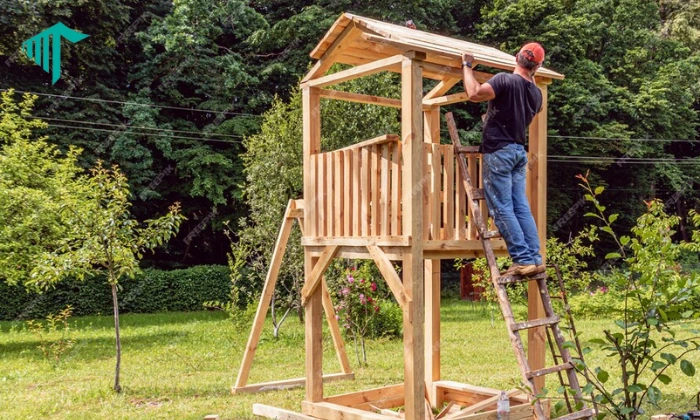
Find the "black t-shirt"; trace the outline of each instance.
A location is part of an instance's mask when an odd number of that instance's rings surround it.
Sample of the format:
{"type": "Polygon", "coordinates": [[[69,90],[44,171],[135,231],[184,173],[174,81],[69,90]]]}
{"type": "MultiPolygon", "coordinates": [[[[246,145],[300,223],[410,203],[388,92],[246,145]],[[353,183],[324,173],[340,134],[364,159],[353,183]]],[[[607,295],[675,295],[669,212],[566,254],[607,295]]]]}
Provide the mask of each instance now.
{"type": "Polygon", "coordinates": [[[516,74],[499,73],[486,82],[492,86],[496,97],[488,103],[488,109],[483,129],[483,138],[481,149],[483,153],[492,153],[511,143],[525,144],[526,138],[526,130],[535,115],[542,108],[542,94],[535,84],[516,74]]]}

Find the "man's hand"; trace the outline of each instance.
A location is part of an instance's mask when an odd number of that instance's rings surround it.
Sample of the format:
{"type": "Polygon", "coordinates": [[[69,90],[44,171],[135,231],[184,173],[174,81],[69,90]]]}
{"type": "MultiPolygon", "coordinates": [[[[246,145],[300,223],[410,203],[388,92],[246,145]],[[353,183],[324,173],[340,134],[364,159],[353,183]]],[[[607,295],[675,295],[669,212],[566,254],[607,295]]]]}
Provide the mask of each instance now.
{"type": "MultiPolygon", "coordinates": [[[[492,87],[489,83],[479,84],[475,78],[471,68],[463,64],[463,78],[464,88],[470,101],[475,102],[481,102],[491,100],[495,98],[495,93],[492,87]]],[[[473,54],[466,52],[462,52],[462,58],[463,62],[469,63],[473,64],[474,58],[473,54]]]]}
{"type": "Polygon", "coordinates": [[[463,52],[462,55],[462,62],[464,62],[473,63],[474,59],[474,58],[473,54],[467,52],[463,52]]]}

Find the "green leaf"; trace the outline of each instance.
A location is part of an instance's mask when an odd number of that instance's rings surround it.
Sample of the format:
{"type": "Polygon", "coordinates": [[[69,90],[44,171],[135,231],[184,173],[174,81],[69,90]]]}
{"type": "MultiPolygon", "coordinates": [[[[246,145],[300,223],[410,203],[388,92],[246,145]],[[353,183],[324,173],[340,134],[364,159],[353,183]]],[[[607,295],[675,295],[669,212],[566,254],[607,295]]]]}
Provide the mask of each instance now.
{"type": "Polygon", "coordinates": [[[647,392],[647,397],[650,403],[654,405],[657,405],[661,398],[661,392],[658,388],[654,386],[650,386],[647,392]]]}
{"type": "Polygon", "coordinates": [[[658,325],[659,322],[657,318],[655,318],[651,317],[653,318],[647,318],[647,322],[649,325],[654,326],[658,325]]]}
{"type": "Polygon", "coordinates": [[[621,236],[619,239],[620,243],[624,246],[628,244],[630,240],[630,237],[626,236],[621,236]]]}
{"type": "Polygon", "coordinates": [[[660,356],[662,359],[667,360],[670,365],[675,364],[675,363],[677,359],[675,355],[668,353],[662,353],[660,356]]]}
{"type": "Polygon", "coordinates": [[[604,187],[603,186],[600,186],[596,187],[594,192],[596,196],[600,194],[604,191],[604,187]]]}
{"type": "Polygon", "coordinates": [[[600,338],[595,338],[588,341],[593,344],[604,345],[608,343],[604,340],[600,338]]]}
{"type": "Polygon", "coordinates": [[[620,409],[620,413],[624,415],[626,415],[632,413],[634,410],[634,408],[630,407],[624,407],[620,409]]]}
{"type": "Polygon", "coordinates": [[[693,364],[690,361],[686,360],[682,360],[680,364],[681,371],[688,376],[694,376],[695,372],[695,368],[693,364]]]}
{"type": "Polygon", "coordinates": [[[606,254],[605,258],[606,260],[611,259],[616,259],[621,258],[621,255],[619,253],[615,252],[611,252],[611,253],[606,254]]]}
{"type": "Polygon", "coordinates": [[[608,223],[612,224],[612,223],[616,221],[619,215],[615,213],[616,214],[611,214],[608,219],[608,223]]]}
{"type": "Polygon", "coordinates": [[[660,361],[654,361],[651,366],[651,369],[654,371],[661,369],[667,366],[666,364],[660,361]]]}
{"type": "Polygon", "coordinates": [[[597,368],[596,376],[598,380],[602,383],[606,383],[607,382],[609,378],[609,373],[604,370],[600,369],[599,371],[597,368]]]}
{"type": "Polygon", "coordinates": [[[644,390],[644,388],[638,384],[634,384],[627,386],[627,388],[626,388],[629,392],[636,393],[643,392],[644,390]]]}
{"type": "Polygon", "coordinates": [[[664,374],[660,374],[658,377],[659,381],[660,381],[664,384],[667,385],[672,381],[671,377],[668,376],[664,374]]]}

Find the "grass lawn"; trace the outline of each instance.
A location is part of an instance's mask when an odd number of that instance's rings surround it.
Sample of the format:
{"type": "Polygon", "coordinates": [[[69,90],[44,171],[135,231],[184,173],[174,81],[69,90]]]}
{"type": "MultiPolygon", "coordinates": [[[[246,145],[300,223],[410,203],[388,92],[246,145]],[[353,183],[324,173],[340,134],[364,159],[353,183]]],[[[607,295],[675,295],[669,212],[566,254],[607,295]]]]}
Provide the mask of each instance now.
{"type": "MultiPolygon", "coordinates": [[[[235,379],[249,330],[249,323],[236,324],[219,312],[197,312],[142,315],[123,315],[122,320],[122,384],[125,390],[119,395],[111,391],[114,367],[114,336],[111,316],[73,318],[75,345],[56,369],[42,358],[36,337],[27,331],[22,322],[0,322],[0,419],[84,419],[88,418],[131,419],[200,419],[209,414],[219,414],[222,419],[250,419],[254,401],[297,410],[303,397],[303,388],[247,395],[231,395],[229,390],[235,379]]],[[[518,370],[501,320],[492,325],[488,313],[465,302],[445,300],[443,304],[442,378],[501,389],[513,388],[518,376],[518,370]]],[[[303,326],[295,319],[289,319],[282,329],[282,338],[273,340],[270,327],[266,327],[256,357],[249,383],[275,380],[303,376],[304,345],[303,326]]],[[[369,367],[358,367],[351,341],[347,346],[356,376],[355,380],[326,384],[326,396],[397,383],[402,381],[402,343],[398,340],[377,340],[368,342],[369,367]]],[[[661,388],[665,396],[663,406],[654,412],[692,409],[695,394],[700,390],[700,373],[691,378],[684,376],[676,366],[670,375],[674,378],[670,385],[661,388]]],[[[596,336],[613,324],[609,319],[576,322],[586,339],[596,336]]],[[[324,372],[331,373],[340,371],[327,333],[324,342],[324,372]]],[[[588,359],[588,363],[600,363],[611,368],[613,360],[600,355],[588,359]]],[[[700,369],[700,354],[694,354],[691,359],[700,369]]]]}

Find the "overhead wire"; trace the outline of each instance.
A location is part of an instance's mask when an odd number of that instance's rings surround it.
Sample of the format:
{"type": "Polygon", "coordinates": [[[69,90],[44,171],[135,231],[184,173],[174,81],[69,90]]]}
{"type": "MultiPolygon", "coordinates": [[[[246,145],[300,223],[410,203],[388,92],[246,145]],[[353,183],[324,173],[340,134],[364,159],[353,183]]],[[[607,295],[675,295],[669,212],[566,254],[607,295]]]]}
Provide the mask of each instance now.
{"type": "MultiPolygon", "coordinates": [[[[52,97],[76,100],[117,104],[128,105],[141,106],[157,108],[169,109],[217,114],[253,116],[256,117],[262,117],[262,115],[249,113],[229,111],[220,111],[204,109],[198,109],[183,107],[149,104],[145,104],[134,102],[121,101],[91,98],[79,97],[64,95],[51,94],[18,90],[14,90],[14,92],[30,94],[40,96],[52,97]]],[[[0,91],[7,91],[11,89],[0,88],[0,91]]]]}
{"type": "MultiPolygon", "coordinates": [[[[54,118],[34,116],[32,118],[50,121],[56,121],[76,123],[92,125],[96,125],[113,127],[117,127],[121,129],[142,129],[158,131],[175,132],[185,133],[190,134],[201,135],[201,132],[182,130],[137,126],[133,126],[126,124],[118,124],[100,123],[81,120],[54,118]]],[[[205,133],[208,135],[212,135],[235,138],[242,138],[245,136],[215,133],[205,133]]]]}

